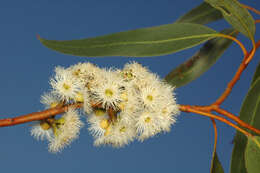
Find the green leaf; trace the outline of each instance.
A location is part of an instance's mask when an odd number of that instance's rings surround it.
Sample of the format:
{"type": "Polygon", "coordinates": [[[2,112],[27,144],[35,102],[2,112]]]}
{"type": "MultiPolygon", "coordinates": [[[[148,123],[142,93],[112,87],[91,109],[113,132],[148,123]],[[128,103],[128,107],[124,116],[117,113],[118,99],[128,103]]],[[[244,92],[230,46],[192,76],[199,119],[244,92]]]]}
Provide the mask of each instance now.
{"type": "Polygon", "coordinates": [[[74,55],[79,56],[98,57],[103,56],[126,56],[135,57],[156,56],[170,54],[182,50],[195,46],[212,38],[216,36],[217,32],[205,26],[197,24],[185,23],[173,23],[175,24],[170,24],[134,30],[116,33],[108,35],[78,40],[64,41],[47,40],[42,38],[39,38],[42,44],[49,48],[57,51],[62,53],[74,55]]]}
{"type": "Polygon", "coordinates": [[[207,2],[215,8],[221,11],[223,15],[227,22],[228,22],[237,30],[246,36],[251,39],[253,39],[255,32],[255,25],[253,17],[250,14],[247,10],[248,9],[243,8],[241,4],[236,0],[204,0],[207,2]]]}
{"type": "MultiPolygon", "coordinates": [[[[245,154],[246,167],[248,172],[246,173],[260,173],[260,149],[255,142],[255,141],[250,138],[249,137],[248,141],[245,154]]],[[[256,136],[255,135],[255,140],[257,140],[260,145],[260,137],[256,136]]]]}
{"type": "Polygon", "coordinates": [[[258,79],[259,76],[260,78],[260,62],[259,62],[255,72],[252,80],[251,85],[258,79]]]}
{"type": "Polygon", "coordinates": [[[238,132],[237,133],[233,141],[234,141],[234,145],[232,153],[231,164],[230,169],[230,173],[240,173],[247,172],[246,170],[244,156],[245,146],[246,148],[247,137],[243,136],[245,135],[238,132]]]}
{"type": "Polygon", "coordinates": [[[217,155],[216,150],[214,150],[213,157],[211,164],[211,166],[210,173],[224,173],[223,167],[222,166],[219,160],[217,155]]]}
{"type": "Polygon", "coordinates": [[[194,23],[201,24],[206,24],[223,18],[223,17],[220,11],[214,8],[207,3],[203,2],[198,6],[194,8],[190,11],[178,19],[176,22],[194,23]]]}
{"type": "MultiPolygon", "coordinates": [[[[228,39],[224,38],[214,38],[214,39],[207,41],[199,51],[194,54],[191,58],[176,68],[171,71],[165,78],[166,81],[174,86],[179,87],[183,86],[198,78],[199,77],[213,66],[215,63],[221,56],[227,48],[231,45],[232,41],[228,39]]],[[[226,29],[222,31],[221,32],[221,33],[234,36],[234,38],[237,34],[234,29],[226,29]]]]}
{"type": "MultiPolygon", "coordinates": [[[[249,90],[245,99],[244,99],[242,107],[240,111],[240,115],[239,118],[243,121],[253,126],[258,129],[260,129],[260,79],[259,77],[251,86],[249,90]]],[[[244,158],[246,146],[248,140],[246,136],[245,136],[239,132],[238,131],[234,139],[234,146],[232,154],[231,163],[231,173],[242,173],[246,172],[245,161],[245,156],[244,158]]]]}

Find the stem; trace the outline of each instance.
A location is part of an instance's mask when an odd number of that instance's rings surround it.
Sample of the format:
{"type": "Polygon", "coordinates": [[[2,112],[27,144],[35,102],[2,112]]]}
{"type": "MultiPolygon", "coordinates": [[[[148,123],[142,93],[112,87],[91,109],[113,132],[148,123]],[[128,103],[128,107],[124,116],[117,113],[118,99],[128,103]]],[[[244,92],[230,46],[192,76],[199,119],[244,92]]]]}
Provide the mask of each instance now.
{"type": "Polygon", "coordinates": [[[248,57],[258,48],[259,48],[260,44],[260,39],[255,45],[255,50],[254,49],[250,51],[250,53],[245,56],[236,73],[232,80],[228,83],[227,87],[221,96],[217,99],[213,105],[219,106],[220,104],[224,102],[224,101],[228,96],[231,92],[232,89],[238,80],[239,80],[242,73],[245,69],[247,67],[248,63],[246,63],[248,57]]]}
{"type": "Polygon", "coordinates": [[[107,112],[110,120],[111,122],[115,122],[116,118],[116,112],[111,108],[109,108],[107,112]]]}
{"type": "Polygon", "coordinates": [[[247,9],[252,11],[257,14],[260,15],[260,11],[259,11],[256,9],[247,5],[243,4],[242,5],[243,7],[247,9]]]}
{"type": "Polygon", "coordinates": [[[182,106],[181,104],[180,109],[181,111],[188,112],[196,113],[201,115],[206,116],[211,118],[216,119],[223,122],[236,129],[248,137],[252,137],[254,135],[252,135],[246,131],[242,129],[236,125],[222,117],[220,117],[216,115],[206,112],[204,112],[194,109],[190,107],[182,106]]]}
{"type": "Polygon", "coordinates": [[[260,130],[255,128],[249,124],[248,124],[240,119],[235,115],[223,109],[219,108],[219,107],[214,105],[206,106],[198,106],[184,105],[180,105],[187,108],[190,108],[204,112],[209,112],[214,111],[218,113],[223,115],[239,124],[240,126],[248,129],[258,134],[259,136],[260,134],[260,130]]]}
{"type": "Polygon", "coordinates": [[[213,151],[211,164],[211,168],[210,172],[212,172],[213,167],[214,163],[214,158],[216,154],[216,148],[218,135],[217,130],[216,123],[214,119],[212,117],[211,120],[213,125],[214,131],[215,136],[214,134],[214,146],[213,151]]]}
{"type": "Polygon", "coordinates": [[[213,125],[215,137],[214,138],[214,153],[216,150],[217,140],[218,136],[216,124],[215,120],[212,118],[211,119],[213,125]]]}
{"type": "Polygon", "coordinates": [[[255,53],[256,49],[256,45],[254,40],[252,37],[251,41],[252,39],[253,48],[245,62],[245,64],[248,64],[252,59],[255,53]]]}
{"type": "Polygon", "coordinates": [[[225,38],[230,39],[235,42],[239,45],[245,57],[248,53],[246,49],[242,43],[237,39],[236,38],[229,35],[226,35],[224,34],[219,33],[215,35],[218,37],[222,37],[225,38]]]}
{"type": "Polygon", "coordinates": [[[219,108],[213,108],[213,110],[223,115],[224,115],[238,123],[239,125],[252,131],[258,134],[259,136],[260,134],[260,130],[259,130],[248,124],[243,121],[236,116],[229,112],[223,109],[219,108]]]}
{"type": "Polygon", "coordinates": [[[28,114],[12,118],[2,119],[0,119],[0,127],[11,126],[24,123],[33,121],[42,120],[53,116],[59,114],[66,112],[68,109],[69,108],[78,108],[82,107],[82,103],[76,103],[74,104],[66,105],[62,107],[57,107],[49,109],[39,112],[35,112],[28,114]]]}

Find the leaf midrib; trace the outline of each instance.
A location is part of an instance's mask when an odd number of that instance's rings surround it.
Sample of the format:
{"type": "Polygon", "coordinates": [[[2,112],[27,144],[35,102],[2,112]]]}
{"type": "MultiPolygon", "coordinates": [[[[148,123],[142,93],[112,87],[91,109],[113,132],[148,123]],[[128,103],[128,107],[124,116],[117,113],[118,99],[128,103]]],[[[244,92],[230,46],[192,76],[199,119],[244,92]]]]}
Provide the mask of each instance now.
{"type": "MultiPolygon", "coordinates": [[[[215,33],[213,34],[207,34],[192,36],[177,38],[167,39],[165,40],[149,41],[125,42],[119,42],[107,44],[102,44],[98,45],[88,46],[88,48],[108,47],[124,45],[144,44],[158,44],[170,42],[184,40],[192,39],[196,38],[200,38],[209,37],[208,39],[210,39],[216,37],[217,34],[215,33]]],[[[77,48],[81,47],[84,48],[84,46],[78,46],[64,45],[64,44],[62,45],[62,42],[59,43],[61,43],[60,46],[73,48],[77,48]]],[[[50,45],[52,44],[57,45],[56,43],[52,43],[45,40],[42,41],[45,42],[50,45]]]]}

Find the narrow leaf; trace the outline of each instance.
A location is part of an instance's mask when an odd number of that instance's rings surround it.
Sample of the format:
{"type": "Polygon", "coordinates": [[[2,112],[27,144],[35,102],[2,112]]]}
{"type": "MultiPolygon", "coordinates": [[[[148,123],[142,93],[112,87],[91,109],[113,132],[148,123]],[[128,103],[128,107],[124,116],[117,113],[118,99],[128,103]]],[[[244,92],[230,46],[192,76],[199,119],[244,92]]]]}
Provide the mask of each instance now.
{"type": "Polygon", "coordinates": [[[194,8],[190,11],[178,19],[176,22],[196,23],[199,24],[207,24],[223,18],[223,17],[220,11],[214,8],[207,3],[203,2],[198,6],[194,8]]]}
{"type": "MultiPolygon", "coordinates": [[[[249,137],[248,141],[245,154],[246,166],[248,172],[246,173],[259,173],[260,171],[260,149],[255,142],[250,138],[249,137]]],[[[255,139],[260,145],[260,137],[256,136],[255,135],[255,139]]]]}
{"type": "Polygon", "coordinates": [[[237,30],[249,38],[252,39],[255,33],[255,25],[253,17],[250,14],[247,10],[248,9],[243,8],[241,4],[236,0],[204,0],[207,2],[215,8],[221,11],[223,15],[227,22],[228,22],[237,30]]]}
{"type": "MultiPolygon", "coordinates": [[[[231,45],[232,41],[228,39],[219,37],[213,39],[206,42],[200,50],[187,61],[171,71],[165,78],[166,81],[171,84],[177,87],[180,87],[185,85],[198,78],[199,77],[213,66],[215,63],[221,56],[230,45],[231,45]]],[[[234,29],[226,29],[222,31],[221,32],[221,33],[229,35],[236,36],[237,34],[234,29]]]]}
{"type": "MultiPolygon", "coordinates": [[[[256,128],[260,129],[260,79],[259,77],[251,86],[247,95],[243,102],[243,104],[240,111],[240,115],[239,118],[243,121],[255,127],[256,128]]],[[[239,132],[238,131],[234,139],[234,146],[232,154],[231,163],[231,173],[235,173],[246,172],[245,161],[245,151],[248,139],[244,135],[239,132]]]]}
{"type": "Polygon", "coordinates": [[[57,51],[63,53],[78,56],[98,57],[103,56],[126,56],[135,57],[156,56],[169,54],[185,49],[195,46],[212,38],[216,35],[217,32],[205,26],[197,24],[185,23],[173,23],[175,24],[170,24],[153,27],[145,28],[123,32],[116,33],[108,35],[78,40],[64,41],[47,40],[42,38],[39,38],[42,44],[49,48],[57,51]]]}
{"type": "Polygon", "coordinates": [[[214,150],[213,157],[211,165],[211,168],[210,173],[224,173],[223,167],[222,166],[219,160],[217,155],[216,150],[214,150]]]}

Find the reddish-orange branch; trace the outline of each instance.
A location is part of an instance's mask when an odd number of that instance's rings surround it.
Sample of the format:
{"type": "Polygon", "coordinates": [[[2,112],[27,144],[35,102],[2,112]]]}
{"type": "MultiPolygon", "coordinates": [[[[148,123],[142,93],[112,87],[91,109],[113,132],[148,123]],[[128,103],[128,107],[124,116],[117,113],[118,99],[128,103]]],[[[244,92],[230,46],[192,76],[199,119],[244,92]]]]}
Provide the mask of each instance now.
{"type": "Polygon", "coordinates": [[[256,19],[258,20],[255,20],[255,23],[260,23],[260,19],[256,19]]]}
{"type": "Polygon", "coordinates": [[[243,4],[242,5],[243,7],[248,9],[259,15],[260,15],[260,11],[259,11],[256,9],[247,5],[243,4]]]}
{"type": "MultiPolygon", "coordinates": [[[[238,80],[239,80],[242,73],[245,69],[247,67],[248,63],[244,63],[248,60],[247,59],[252,52],[254,50],[251,50],[250,53],[247,54],[244,58],[235,75],[232,80],[228,83],[227,87],[221,96],[212,104],[215,105],[219,106],[228,96],[231,92],[231,91],[238,80]]],[[[255,45],[256,49],[259,48],[260,44],[260,39],[255,45]]]]}
{"type": "Polygon", "coordinates": [[[67,105],[62,107],[58,107],[49,109],[39,112],[35,112],[28,114],[12,118],[1,119],[0,122],[0,127],[11,126],[24,123],[38,120],[42,120],[53,116],[59,114],[66,112],[70,107],[73,108],[77,108],[82,107],[82,103],[75,103],[77,104],[67,105]]]}
{"type": "Polygon", "coordinates": [[[229,118],[233,120],[239,124],[239,125],[248,129],[260,135],[260,130],[259,130],[248,124],[243,121],[236,116],[229,112],[223,109],[219,108],[213,108],[213,110],[223,115],[224,115],[229,118]]]}
{"type": "Polygon", "coordinates": [[[248,129],[260,135],[260,130],[255,128],[252,126],[246,123],[240,119],[235,115],[223,109],[222,109],[215,105],[205,106],[197,106],[185,105],[181,105],[181,106],[191,109],[193,109],[204,112],[209,112],[214,111],[234,121],[240,125],[240,126],[248,129]]]}
{"type": "Polygon", "coordinates": [[[214,140],[214,151],[216,151],[216,148],[218,136],[216,123],[214,119],[212,117],[211,120],[213,125],[215,137],[214,140]]]}
{"type": "Polygon", "coordinates": [[[229,125],[230,126],[231,126],[239,131],[249,137],[252,136],[251,134],[246,131],[242,129],[238,126],[229,121],[222,117],[212,114],[208,112],[204,112],[199,110],[193,109],[193,108],[182,105],[180,105],[180,110],[186,112],[190,112],[198,114],[212,118],[223,122],[229,125]]]}

